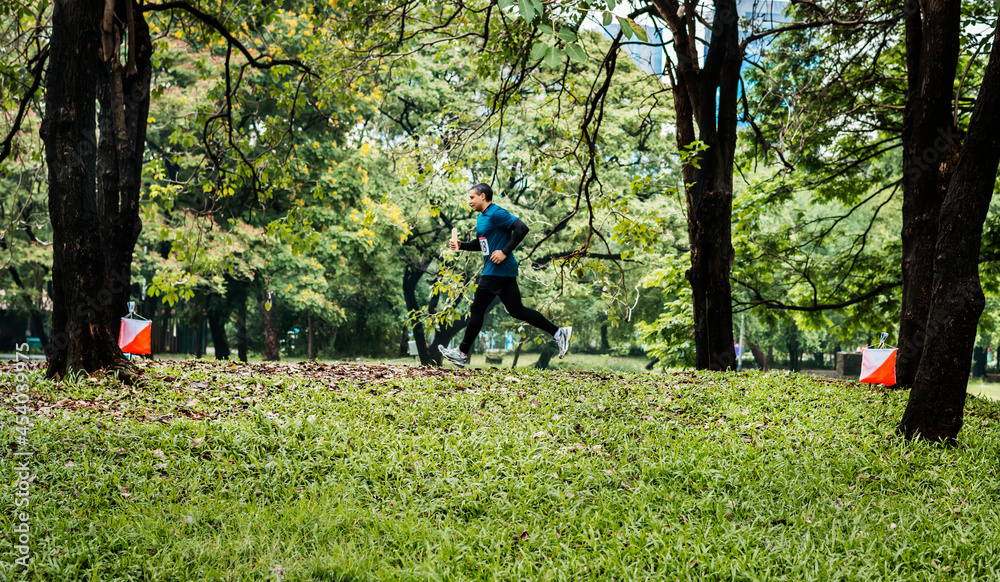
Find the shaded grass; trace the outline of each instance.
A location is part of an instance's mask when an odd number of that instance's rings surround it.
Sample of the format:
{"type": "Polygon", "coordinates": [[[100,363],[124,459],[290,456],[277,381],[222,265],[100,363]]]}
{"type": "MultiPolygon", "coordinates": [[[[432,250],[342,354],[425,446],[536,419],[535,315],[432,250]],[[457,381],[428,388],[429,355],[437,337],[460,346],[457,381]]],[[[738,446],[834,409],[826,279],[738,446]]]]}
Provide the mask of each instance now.
{"type": "MultiPolygon", "coordinates": [[[[44,409],[31,435],[35,480],[32,492],[33,562],[28,572],[0,568],[0,576],[16,579],[181,580],[367,580],[371,579],[598,580],[880,580],[995,579],[999,562],[997,442],[1000,405],[970,397],[959,448],[901,442],[892,434],[907,394],[780,373],[641,375],[490,370],[441,378],[335,383],[290,372],[246,377],[230,383],[209,368],[155,367],[140,391],[125,391],[108,380],[49,384],[35,378],[34,399],[52,404],[64,398],[96,406],[44,409]],[[212,415],[212,420],[193,420],[182,413],[212,415]],[[168,414],[170,422],[150,420],[168,414]]],[[[11,547],[12,509],[0,518],[6,552],[11,547]]],[[[1,415],[6,441],[13,441],[11,411],[1,415]]],[[[0,505],[13,508],[9,471],[0,505]]]]}

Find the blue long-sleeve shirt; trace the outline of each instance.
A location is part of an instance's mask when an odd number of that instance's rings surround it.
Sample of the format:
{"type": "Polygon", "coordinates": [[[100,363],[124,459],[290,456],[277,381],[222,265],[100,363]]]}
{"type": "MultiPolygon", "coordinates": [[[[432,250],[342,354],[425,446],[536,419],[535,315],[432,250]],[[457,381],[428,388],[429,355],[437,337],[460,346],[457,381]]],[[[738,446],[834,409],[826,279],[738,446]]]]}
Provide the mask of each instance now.
{"type": "Polygon", "coordinates": [[[518,263],[513,254],[513,248],[508,249],[513,237],[513,226],[519,219],[494,203],[488,206],[478,217],[476,227],[478,242],[464,243],[460,247],[466,250],[474,250],[478,248],[482,252],[484,260],[483,276],[518,277],[518,263]],[[495,264],[490,261],[490,255],[497,250],[505,251],[507,258],[499,264],[495,264]]]}

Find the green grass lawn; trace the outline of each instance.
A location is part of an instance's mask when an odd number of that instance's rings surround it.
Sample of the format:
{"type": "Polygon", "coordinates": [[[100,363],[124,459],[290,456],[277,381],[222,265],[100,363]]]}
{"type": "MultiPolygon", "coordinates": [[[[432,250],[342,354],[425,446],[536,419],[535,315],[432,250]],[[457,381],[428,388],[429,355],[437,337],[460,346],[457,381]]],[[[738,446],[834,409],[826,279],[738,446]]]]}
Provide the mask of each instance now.
{"type": "Polygon", "coordinates": [[[967,387],[967,392],[972,395],[988,398],[996,400],[1000,400],[1000,383],[976,381],[970,381],[967,387]]]}
{"type": "MultiPolygon", "coordinates": [[[[788,374],[634,374],[496,369],[458,371],[379,365],[266,364],[244,365],[192,361],[145,364],[144,384],[128,389],[107,378],[49,383],[32,374],[31,404],[36,422],[29,435],[33,481],[30,488],[31,566],[14,568],[14,446],[3,446],[5,485],[0,494],[1,579],[43,580],[992,580],[1000,576],[1000,470],[1000,402],[970,397],[958,448],[900,441],[893,433],[907,394],[788,374]]],[[[15,442],[10,365],[0,368],[3,438],[15,442]]]]}
{"type": "MultiPolygon", "coordinates": [[[[625,357],[597,354],[590,354],[570,353],[566,358],[561,360],[556,357],[551,358],[549,365],[552,370],[602,371],[642,373],[646,372],[645,365],[649,362],[649,358],[639,357],[625,357]]],[[[493,367],[510,369],[513,363],[513,352],[504,354],[501,366],[492,366],[487,364],[483,354],[473,353],[468,367],[481,369],[493,367]]],[[[518,369],[534,367],[539,358],[539,353],[522,353],[518,359],[517,365],[518,369]]]]}
{"type": "MultiPolygon", "coordinates": [[[[561,360],[554,356],[550,361],[549,369],[556,370],[603,371],[617,372],[652,373],[644,368],[651,359],[644,357],[630,357],[601,354],[592,354],[570,353],[566,358],[561,360]]],[[[473,353],[466,369],[486,369],[490,368],[511,369],[514,362],[513,352],[503,353],[502,361],[499,365],[486,363],[485,354],[473,353]]],[[[420,362],[415,357],[406,358],[374,359],[359,359],[351,363],[385,363],[393,365],[417,366],[420,362]]],[[[525,353],[520,355],[517,361],[517,369],[533,368],[540,357],[539,353],[525,353]]],[[[287,359],[288,362],[300,362],[304,359],[287,359]]],[[[452,368],[451,363],[446,363],[446,367],[452,368]]]]}
{"type": "MultiPolygon", "coordinates": [[[[651,359],[644,357],[627,357],[602,354],[585,354],[572,352],[563,360],[553,357],[550,361],[550,368],[556,370],[610,371],[619,372],[650,373],[644,368],[651,359]]],[[[474,353],[467,367],[471,369],[500,368],[511,368],[514,361],[513,352],[508,352],[503,355],[502,363],[498,366],[486,363],[484,354],[474,353]]],[[[404,358],[348,358],[347,363],[355,364],[378,363],[412,366],[419,365],[419,360],[413,357],[404,358]]],[[[538,360],[540,354],[524,352],[518,357],[517,368],[532,368],[538,360]]],[[[189,354],[158,354],[155,361],[183,361],[195,359],[189,354]]],[[[283,357],[283,363],[298,363],[308,361],[306,358],[283,357]]],[[[261,362],[262,358],[258,353],[248,359],[252,362],[261,362]]],[[[340,360],[320,360],[326,363],[345,363],[340,360]]],[[[206,356],[201,359],[210,360],[212,356],[206,356]]],[[[445,367],[452,367],[450,363],[445,367]]]]}

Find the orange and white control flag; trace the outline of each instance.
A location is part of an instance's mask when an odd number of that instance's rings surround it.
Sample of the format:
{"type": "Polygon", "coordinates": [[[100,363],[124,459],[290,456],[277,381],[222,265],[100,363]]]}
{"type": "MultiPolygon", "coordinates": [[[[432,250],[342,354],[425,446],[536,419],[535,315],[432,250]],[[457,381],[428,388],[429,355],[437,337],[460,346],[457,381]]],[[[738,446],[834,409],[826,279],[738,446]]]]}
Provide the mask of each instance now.
{"type": "Polygon", "coordinates": [[[124,353],[137,354],[151,354],[151,321],[126,318],[122,318],[120,327],[119,346],[124,353]]]}
{"type": "Polygon", "coordinates": [[[860,381],[867,383],[876,383],[891,386],[896,384],[895,374],[896,348],[863,348],[860,381]]]}

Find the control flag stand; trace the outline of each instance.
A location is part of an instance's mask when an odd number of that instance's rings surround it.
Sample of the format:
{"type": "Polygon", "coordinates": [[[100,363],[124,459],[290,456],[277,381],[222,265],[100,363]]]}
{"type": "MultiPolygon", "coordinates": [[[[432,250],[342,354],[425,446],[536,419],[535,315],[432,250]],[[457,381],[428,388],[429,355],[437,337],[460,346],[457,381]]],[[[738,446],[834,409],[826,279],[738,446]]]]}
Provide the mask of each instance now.
{"type": "Polygon", "coordinates": [[[862,358],[860,382],[884,384],[888,386],[896,385],[895,366],[897,348],[884,348],[888,333],[883,332],[877,348],[866,347],[862,349],[862,358]]]}
{"type": "Polygon", "coordinates": [[[151,354],[151,321],[135,313],[135,302],[128,302],[129,313],[121,319],[119,339],[119,346],[130,360],[132,354],[151,354]]]}

